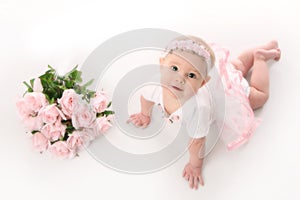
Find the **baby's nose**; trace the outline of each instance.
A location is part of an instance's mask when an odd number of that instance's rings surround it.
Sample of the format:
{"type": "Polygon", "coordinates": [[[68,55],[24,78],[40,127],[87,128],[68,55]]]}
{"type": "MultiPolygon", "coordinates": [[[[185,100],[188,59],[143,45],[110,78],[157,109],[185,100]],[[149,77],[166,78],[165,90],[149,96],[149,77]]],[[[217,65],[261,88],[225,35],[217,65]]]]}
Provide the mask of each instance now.
{"type": "Polygon", "coordinates": [[[179,75],[176,76],[176,81],[182,84],[186,83],[185,82],[185,80],[183,76],[179,75]]]}

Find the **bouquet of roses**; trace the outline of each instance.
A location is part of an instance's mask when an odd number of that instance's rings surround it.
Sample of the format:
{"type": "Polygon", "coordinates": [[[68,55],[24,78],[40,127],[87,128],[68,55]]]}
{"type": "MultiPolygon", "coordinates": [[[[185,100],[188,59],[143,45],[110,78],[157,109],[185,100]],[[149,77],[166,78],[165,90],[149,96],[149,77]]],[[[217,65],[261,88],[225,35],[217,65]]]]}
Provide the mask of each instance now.
{"type": "Polygon", "coordinates": [[[37,78],[31,79],[29,83],[22,82],[28,87],[22,98],[18,99],[16,104],[18,112],[27,130],[30,134],[32,138],[33,147],[42,153],[47,150],[54,155],[64,158],[71,158],[75,156],[79,150],[86,146],[99,135],[106,132],[111,126],[111,122],[114,112],[108,109],[111,105],[105,92],[101,91],[96,92],[86,88],[91,84],[93,80],[81,85],[82,80],[81,76],[82,72],[77,70],[77,66],[63,76],[57,75],[56,70],[48,65],[49,70],[37,78]]]}

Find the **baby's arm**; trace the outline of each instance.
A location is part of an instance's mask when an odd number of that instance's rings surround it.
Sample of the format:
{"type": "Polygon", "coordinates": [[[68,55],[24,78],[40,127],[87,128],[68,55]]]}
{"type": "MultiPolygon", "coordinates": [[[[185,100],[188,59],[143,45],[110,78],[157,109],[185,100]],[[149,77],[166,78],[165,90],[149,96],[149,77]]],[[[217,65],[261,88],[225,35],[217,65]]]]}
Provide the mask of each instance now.
{"type": "Polygon", "coordinates": [[[195,139],[196,138],[191,139],[189,149],[190,159],[189,161],[193,166],[198,167],[202,166],[203,159],[205,152],[205,137],[201,137],[203,138],[195,139]]]}
{"type": "Polygon", "coordinates": [[[147,100],[141,95],[140,102],[141,100],[141,113],[146,116],[149,116],[150,118],[151,114],[151,113],[153,106],[155,103],[151,101],[147,100]]]}
{"type": "Polygon", "coordinates": [[[130,116],[129,120],[126,122],[128,123],[130,122],[135,125],[135,126],[144,128],[148,126],[151,120],[150,115],[151,117],[151,113],[154,103],[154,102],[146,100],[142,95],[140,99],[141,105],[141,112],[139,113],[134,114],[130,116]]]}
{"type": "Polygon", "coordinates": [[[205,137],[201,137],[203,138],[195,139],[191,139],[189,147],[189,151],[190,157],[189,162],[185,167],[183,171],[183,178],[184,176],[188,182],[189,180],[190,187],[193,188],[197,189],[198,187],[198,182],[199,184],[204,185],[203,179],[201,174],[203,161],[205,150],[205,137]]]}

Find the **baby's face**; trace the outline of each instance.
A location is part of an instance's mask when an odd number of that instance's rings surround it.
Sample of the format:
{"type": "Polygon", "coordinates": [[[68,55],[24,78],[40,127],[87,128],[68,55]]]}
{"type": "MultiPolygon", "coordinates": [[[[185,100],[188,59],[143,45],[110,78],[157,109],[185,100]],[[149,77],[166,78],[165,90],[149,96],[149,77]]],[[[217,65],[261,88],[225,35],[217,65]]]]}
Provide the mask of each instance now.
{"type": "MultiPolygon", "coordinates": [[[[199,71],[191,64],[180,56],[173,54],[169,54],[165,57],[160,59],[161,71],[161,81],[162,85],[166,87],[169,91],[176,95],[178,99],[184,101],[188,99],[196,93],[200,87],[204,85],[205,82],[199,71]]],[[[199,64],[205,64],[204,62],[199,64]]]]}

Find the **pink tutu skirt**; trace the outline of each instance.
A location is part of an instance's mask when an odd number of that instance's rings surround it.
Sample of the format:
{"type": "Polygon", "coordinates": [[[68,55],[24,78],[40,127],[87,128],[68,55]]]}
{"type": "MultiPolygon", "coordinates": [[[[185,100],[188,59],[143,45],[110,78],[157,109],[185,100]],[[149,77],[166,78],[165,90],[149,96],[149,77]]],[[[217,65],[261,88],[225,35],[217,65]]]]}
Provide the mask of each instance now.
{"type": "Polygon", "coordinates": [[[224,88],[225,98],[225,116],[221,117],[217,119],[217,123],[222,130],[221,133],[221,138],[225,143],[228,150],[232,150],[237,148],[249,140],[260,123],[261,119],[256,118],[252,109],[250,105],[248,97],[250,92],[249,86],[247,82],[242,75],[241,71],[237,70],[228,60],[229,56],[229,51],[213,43],[211,46],[215,53],[216,57],[216,67],[222,82],[224,88]]]}

